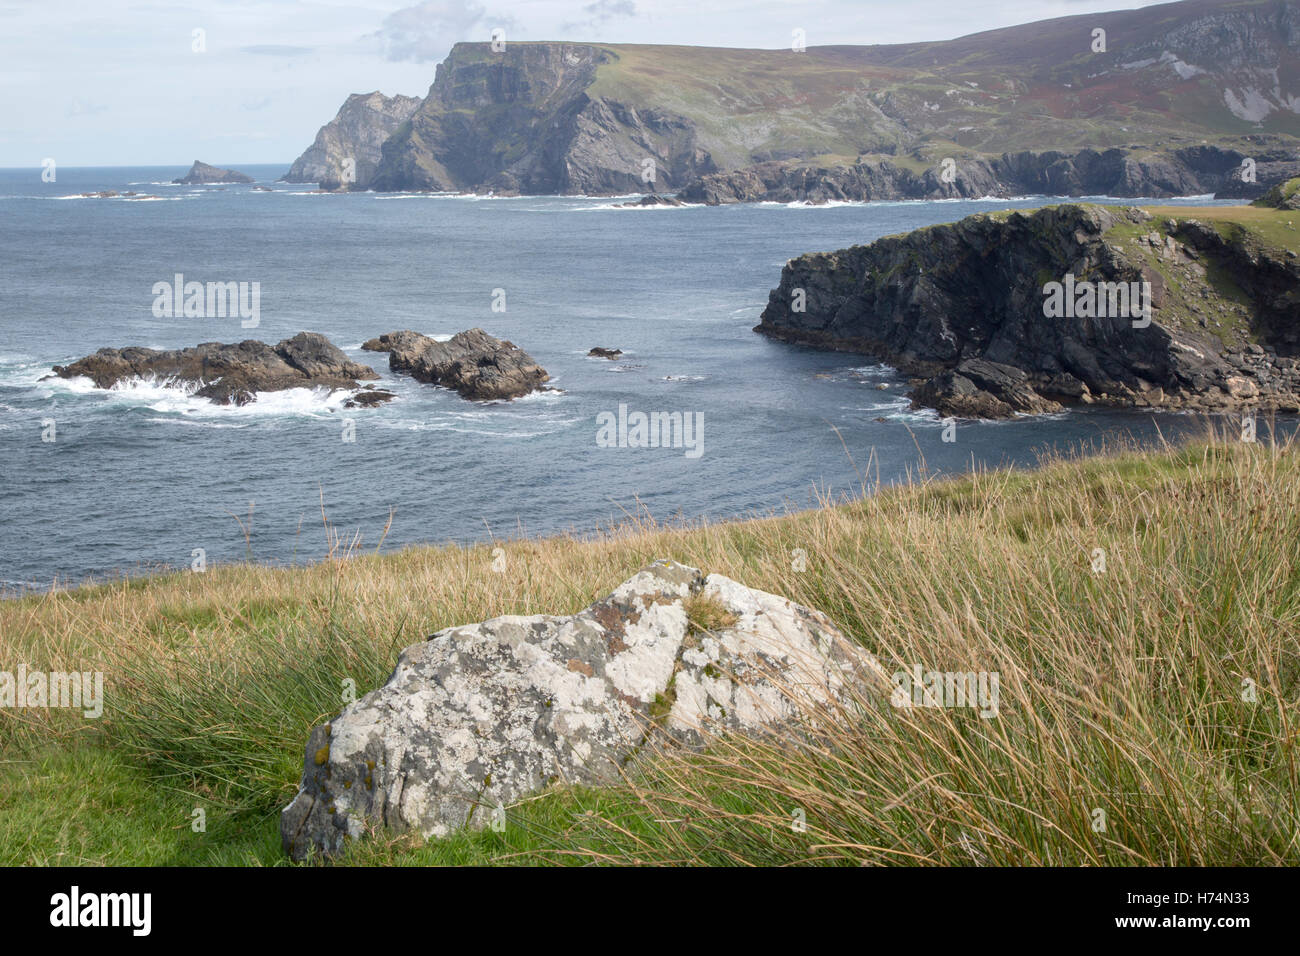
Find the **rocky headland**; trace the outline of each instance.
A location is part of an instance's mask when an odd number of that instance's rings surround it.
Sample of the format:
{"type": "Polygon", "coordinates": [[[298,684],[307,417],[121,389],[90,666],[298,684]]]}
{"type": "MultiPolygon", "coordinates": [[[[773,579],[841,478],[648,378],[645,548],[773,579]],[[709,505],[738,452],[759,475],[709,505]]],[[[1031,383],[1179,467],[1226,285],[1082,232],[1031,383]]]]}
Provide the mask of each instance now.
{"type": "Polygon", "coordinates": [[[542,388],[550,375],[529,355],[511,342],[495,338],[478,327],[457,334],[444,343],[410,330],[387,333],[363,343],[362,348],[369,351],[389,352],[390,369],[408,374],[416,380],[452,389],[467,399],[478,401],[506,400],[521,397],[542,388]]]}
{"type": "MultiPolygon", "coordinates": [[[[191,387],[195,396],[221,404],[245,405],[255,400],[257,393],[307,387],[354,390],[361,388],[360,383],[380,377],[371,367],[352,361],[322,334],[304,331],[273,346],[253,339],[234,344],[208,343],[172,351],[132,347],[118,349],[106,348],[65,366],[55,365],[52,374],[63,378],[88,377],[99,389],[136,379],[157,380],[170,385],[191,387]]],[[[351,401],[356,406],[375,405],[393,397],[386,390],[361,390],[351,401]]]]}
{"type": "Polygon", "coordinates": [[[1053,411],[1073,403],[1169,409],[1300,411],[1300,270],[1294,228],[1284,211],[1245,207],[1143,209],[1070,204],[1024,213],[984,214],[839,251],[800,256],[787,264],[755,331],[782,341],[863,353],[914,376],[913,403],[948,416],[989,418],[1053,411]],[[1140,311],[1144,291],[1151,310],[1140,311]]]}
{"type": "Polygon", "coordinates": [[[384,141],[415,112],[422,100],[418,97],[397,95],[389,97],[377,92],[350,95],[334,118],[320,129],[313,144],[295,162],[281,181],[292,183],[318,183],[322,190],[342,190],[371,181],[378,166],[384,141]]]}

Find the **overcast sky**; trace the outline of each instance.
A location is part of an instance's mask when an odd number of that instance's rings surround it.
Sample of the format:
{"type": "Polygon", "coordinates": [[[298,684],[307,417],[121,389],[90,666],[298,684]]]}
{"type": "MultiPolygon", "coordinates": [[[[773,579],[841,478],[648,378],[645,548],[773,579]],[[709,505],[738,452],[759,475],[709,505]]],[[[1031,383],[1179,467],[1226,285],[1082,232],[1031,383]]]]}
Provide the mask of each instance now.
{"type": "Polygon", "coordinates": [[[504,28],[508,39],[628,42],[771,48],[788,46],[792,29],[804,28],[809,45],[886,43],[942,39],[1056,16],[1150,5],[1142,0],[705,0],[442,0],[351,3],[340,0],[198,0],[170,3],[141,0],[0,0],[0,166],[36,167],[48,156],[63,166],[188,164],[196,158],[222,166],[292,162],[352,91],[425,95],[437,64],[457,40],[487,40],[494,26],[504,28]],[[204,50],[195,53],[195,30],[201,30],[204,50]]]}

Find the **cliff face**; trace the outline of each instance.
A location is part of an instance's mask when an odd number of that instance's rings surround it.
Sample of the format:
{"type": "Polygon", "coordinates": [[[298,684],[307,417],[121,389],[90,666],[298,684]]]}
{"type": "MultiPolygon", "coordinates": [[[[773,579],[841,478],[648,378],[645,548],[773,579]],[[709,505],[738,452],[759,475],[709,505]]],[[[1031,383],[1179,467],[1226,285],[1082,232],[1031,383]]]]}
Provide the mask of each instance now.
{"type": "Polygon", "coordinates": [[[616,100],[589,96],[599,66],[618,56],[607,49],[581,45],[511,43],[499,54],[482,44],[458,44],[438,69],[431,92],[412,117],[384,144],[381,164],[370,185],[378,190],[494,190],[499,192],[603,194],[677,188],[694,176],[714,168],[707,154],[698,148],[693,123],[661,109],[630,107],[616,100]]]}
{"type": "Polygon", "coordinates": [[[787,264],[755,331],[786,341],[866,353],[921,378],[913,400],[946,413],[998,418],[1019,411],[1046,411],[1057,401],[1169,408],[1300,408],[1299,265],[1293,253],[1262,242],[1255,232],[1229,220],[1155,218],[1141,209],[1067,205],[1002,216],[982,215],[836,252],[801,256],[787,264]],[[1135,291],[1148,282],[1152,309],[1147,323],[1138,312],[1079,305],[1053,317],[1045,305],[1050,282],[1062,283],[1071,302],[1076,280],[1079,288],[1122,283],[1135,291]]]}
{"type": "Polygon", "coordinates": [[[381,157],[381,146],[394,131],[414,113],[421,103],[420,98],[399,95],[388,97],[379,92],[350,95],[333,119],[320,129],[313,144],[294,163],[282,181],[293,183],[320,183],[324,189],[346,188],[351,185],[362,187],[372,179],[381,157]],[[349,176],[348,164],[350,160],[353,167],[349,176]]]}
{"type": "Polygon", "coordinates": [[[808,202],[1000,197],[1035,195],[1071,196],[1162,197],[1214,194],[1228,198],[1257,195],[1266,183],[1283,181],[1300,173],[1300,157],[1284,148],[1256,152],[1256,184],[1242,182],[1240,175],[1245,154],[1237,149],[1202,146],[1152,154],[1121,149],[1006,153],[996,158],[962,157],[953,161],[951,182],[945,181],[941,164],[916,172],[889,159],[865,160],[850,165],[820,166],[773,162],[702,176],[679,192],[682,200],[713,205],[751,201],[808,202]]]}

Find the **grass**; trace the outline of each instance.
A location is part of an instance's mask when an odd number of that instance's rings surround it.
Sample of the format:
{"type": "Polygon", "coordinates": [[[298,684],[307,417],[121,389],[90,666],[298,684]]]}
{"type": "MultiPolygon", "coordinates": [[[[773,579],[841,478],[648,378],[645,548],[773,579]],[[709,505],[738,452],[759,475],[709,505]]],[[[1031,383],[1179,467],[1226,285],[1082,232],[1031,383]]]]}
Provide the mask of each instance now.
{"type": "MultiPolygon", "coordinates": [[[[819,721],[803,739],[717,739],[704,754],[663,753],[631,769],[624,784],[604,790],[556,789],[509,808],[506,827],[426,843],[382,832],[352,848],[343,861],[363,866],[441,863],[1272,864],[1300,863],[1297,743],[1300,709],[1300,461],[1290,442],[1248,444],[1212,437],[1185,447],[1047,460],[1034,471],[996,471],[902,487],[791,516],[673,529],[638,521],[596,539],[561,538],[508,542],[505,573],[494,573],[491,547],[418,548],[291,569],[234,565],[0,602],[4,659],[40,670],[103,670],[106,686],[105,716],[93,721],[66,710],[0,710],[0,864],[82,863],[287,865],[278,845],[278,812],[296,790],[308,730],[387,678],[399,649],[440,628],[496,615],[575,612],[656,557],[671,557],[820,608],[893,671],[913,668],[997,673],[1000,713],[986,720],[972,710],[900,709],[865,690],[859,711],[819,721]]],[[[703,602],[690,610],[695,629],[726,626],[703,602]]]]}
{"type": "Polygon", "coordinates": [[[1239,229],[1255,235],[1266,245],[1282,249],[1295,248],[1300,242],[1300,235],[1296,225],[1300,212],[1245,205],[1204,207],[1182,206],[1146,206],[1142,207],[1156,219],[1146,231],[1164,231],[1159,227],[1166,219],[1199,219],[1214,224],[1226,238],[1232,238],[1234,230],[1239,229]]]}

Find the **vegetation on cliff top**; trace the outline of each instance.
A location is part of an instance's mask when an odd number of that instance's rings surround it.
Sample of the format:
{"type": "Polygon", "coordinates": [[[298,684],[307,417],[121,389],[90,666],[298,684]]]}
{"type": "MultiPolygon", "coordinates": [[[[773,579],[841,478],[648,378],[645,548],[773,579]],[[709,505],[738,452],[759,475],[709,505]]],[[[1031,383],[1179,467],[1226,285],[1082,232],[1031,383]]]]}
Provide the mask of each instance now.
{"type": "Polygon", "coordinates": [[[1300,461],[1291,443],[1243,445],[1230,437],[1173,449],[1046,461],[1038,471],[982,473],[956,480],[917,483],[797,515],[678,529],[635,523],[595,540],[553,539],[506,542],[506,572],[493,573],[490,546],[411,549],[387,556],[357,555],[295,570],[242,565],[121,582],[0,602],[7,659],[32,669],[103,670],[108,703],[99,721],[61,710],[0,710],[0,863],[281,864],[277,818],[298,783],[308,730],[338,711],[346,680],[362,694],[386,680],[399,649],[442,627],[499,615],[575,612],[652,558],[669,556],[822,609],[894,670],[922,668],[1000,673],[1000,715],[982,720],[974,711],[871,708],[854,724],[828,727],[814,744],[721,740],[704,756],[661,759],[606,792],[554,790],[510,810],[506,827],[430,843],[380,833],[347,856],[352,863],[596,862],[1034,864],[1295,864],[1300,861],[1300,779],[1294,730],[1300,722],[1300,461]]]}

